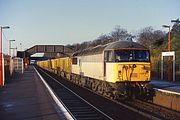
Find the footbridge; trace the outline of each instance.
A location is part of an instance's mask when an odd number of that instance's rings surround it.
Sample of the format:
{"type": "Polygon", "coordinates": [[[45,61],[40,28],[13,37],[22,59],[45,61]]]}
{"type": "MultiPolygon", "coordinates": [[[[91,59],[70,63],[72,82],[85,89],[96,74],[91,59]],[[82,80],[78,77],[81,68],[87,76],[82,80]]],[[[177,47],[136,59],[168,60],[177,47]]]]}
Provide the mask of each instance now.
{"type": "Polygon", "coordinates": [[[74,51],[70,48],[63,45],[36,45],[34,46],[29,48],[24,51],[17,51],[17,57],[23,58],[26,60],[24,61],[37,60],[41,60],[53,58],[65,56],[70,56],[73,52],[74,51]],[[33,57],[31,56],[37,53],[44,53],[43,57],[33,57]]]}

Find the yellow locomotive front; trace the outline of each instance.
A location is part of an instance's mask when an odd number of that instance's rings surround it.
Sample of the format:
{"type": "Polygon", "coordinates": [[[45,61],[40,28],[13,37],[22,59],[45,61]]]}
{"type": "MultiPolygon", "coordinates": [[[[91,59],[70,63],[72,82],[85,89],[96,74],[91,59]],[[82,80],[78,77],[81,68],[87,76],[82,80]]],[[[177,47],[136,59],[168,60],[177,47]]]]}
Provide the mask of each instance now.
{"type": "Polygon", "coordinates": [[[149,90],[150,73],[150,51],[143,46],[135,42],[121,41],[122,42],[117,42],[109,45],[105,48],[104,53],[104,72],[105,80],[111,83],[115,83],[115,87],[118,92],[118,94],[124,94],[122,95],[128,94],[128,96],[129,96],[133,94],[139,95],[140,93],[141,95],[148,94],[149,90]]]}
{"type": "Polygon", "coordinates": [[[120,50],[115,50],[111,51],[113,55],[112,61],[106,62],[106,75],[107,81],[112,82],[120,82],[127,81],[131,82],[149,81],[150,79],[150,57],[149,50],[135,49],[118,49],[120,50]]]}

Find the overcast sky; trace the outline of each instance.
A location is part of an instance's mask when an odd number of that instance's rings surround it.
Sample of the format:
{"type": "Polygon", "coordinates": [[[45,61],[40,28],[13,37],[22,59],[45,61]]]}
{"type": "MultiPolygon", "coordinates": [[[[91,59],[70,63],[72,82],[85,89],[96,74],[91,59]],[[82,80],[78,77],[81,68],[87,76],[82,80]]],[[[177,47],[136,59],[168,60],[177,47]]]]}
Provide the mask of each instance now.
{"type": "Polygon", "coordinates": [[[172,25],[171,20],[174,19],[180,18],[180,0],[0,0],[0,25],[5,26],[7,25],[11,27],[9,30],[3,30],[4,35],[3,38],[3,52],[8,54],[8,44],[7,40],[12,39],[16,40],[13,45],[13,48],[17,46],[19,51],[21,49],[20,44],[22,42],[22,50],[23,50],[38,44],[60,44],[64,45],[68,44],[79,43],[96,39],[99,35],[103,34],[107,34],[112,31],[115,26],[119,25],[124,28],[133,33],[143,28],[148,26],[152,26],[156,29],[161,29],[163,31],[162,24],[168,24],[172,25]]]}

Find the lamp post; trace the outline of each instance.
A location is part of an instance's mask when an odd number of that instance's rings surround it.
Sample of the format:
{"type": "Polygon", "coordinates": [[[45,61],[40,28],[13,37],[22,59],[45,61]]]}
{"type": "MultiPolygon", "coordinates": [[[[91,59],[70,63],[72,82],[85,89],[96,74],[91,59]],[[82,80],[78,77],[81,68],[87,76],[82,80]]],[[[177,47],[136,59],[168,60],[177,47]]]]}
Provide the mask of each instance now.
{"type": "Polygon", "coordinates": [[[174,22],[178,24],[180,23],[180,20],[178,19],[176,20],[171,20],[171,22],[174,22]]]}
{"type": "Polygon", "coordinates": [[[14,50],[17,50],[17,46],[16,48],[11,48],[13,51],[13,56],[12,57],[16,56],[14,54],[14,50]]]}
{"type": "Polygon", "coordinates": [[[9,40],[9,54],[11,58],[11,42],[16,41],[14,40],[9,40]]]}
{"type": "Polygon", "coordinates": [[[20,43],[20,51],[22,51],[22,43],[20,43]]]}
{"type": "Polygon", "coordinates": [[[8,29],[11,27],[7,26],[0,26],[0,86],[3,86],[3,75],[2,71],[3,73],[2,68],[2,30],[4,29],[8,29]]]}
{"type": "MultiPolygon", "coordinates": [[[[168,52],[170,52],[170,25],[163,25],[164,28],[168,28],[169,29],[168,36],[168,52]]],[[[170,74],[171,76],[170,69],[170,56],[168,56],[168,80],[170,80],[170,74]]]]}

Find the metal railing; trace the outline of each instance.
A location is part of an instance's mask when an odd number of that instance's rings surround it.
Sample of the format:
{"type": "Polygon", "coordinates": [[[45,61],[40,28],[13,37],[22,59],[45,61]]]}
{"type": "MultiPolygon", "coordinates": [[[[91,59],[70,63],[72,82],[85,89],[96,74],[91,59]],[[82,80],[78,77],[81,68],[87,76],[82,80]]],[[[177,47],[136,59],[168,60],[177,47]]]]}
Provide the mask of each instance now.
{"type": "Polygon", "coordinates": [[[22,58],[13,58],[13,63],[14,71],[17,72],[21,72],[23,75],[24,69],[24,63],[22,58]]]}

